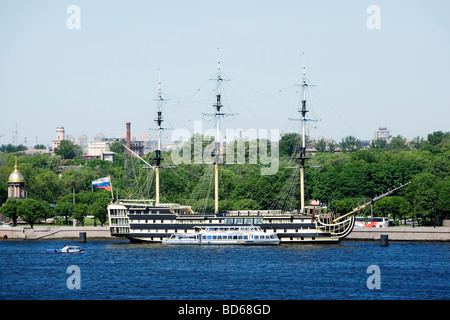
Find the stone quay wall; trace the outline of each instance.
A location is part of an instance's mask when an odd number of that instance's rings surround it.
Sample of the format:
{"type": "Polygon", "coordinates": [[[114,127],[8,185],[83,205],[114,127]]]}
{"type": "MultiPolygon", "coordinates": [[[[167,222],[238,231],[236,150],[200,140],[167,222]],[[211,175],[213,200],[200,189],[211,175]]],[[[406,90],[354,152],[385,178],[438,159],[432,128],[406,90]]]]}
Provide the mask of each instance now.
{"type": "Polygon", "coordinates": [[[51,226],[35,226],[32,230],[29,226],[7,227],[0,227],[0,240],[13,239],[35,240],[60,239],[79,239],[80,232],[85,232],[87,239],[107,239],[116,238],[111,236],[109,227],[91,227],[51,226]]]}
{"type": "Polygon", "coordinates": [[[355,227],[349,235],[343,240],[379,240],[382,235],[388,235],[389,240],[408,241],[450,241],[450,227],[414,227],[408,226],[403,227],[374,228],[359,228],[355,227]]]}
{"type": "MultiPolygon", "coordinates": [[[[55,226],[35,226],[32,230],[29,226],[7,227],[0,226],[0,240],[17,239],[31,240],[64,239],[79,239],[80,232],[85,232],[87,240],[92,239],[119,239],[111,236],[109,227],[95,227],[91,226],[87,227],[55,226]]],[[[378,241],[382,235],[388,235],[389,240],[408,241],[450,241],[450,227],[412,227],[407,227],[368,228],[356,228],[343,240],[374,240],[378,241]]]]}

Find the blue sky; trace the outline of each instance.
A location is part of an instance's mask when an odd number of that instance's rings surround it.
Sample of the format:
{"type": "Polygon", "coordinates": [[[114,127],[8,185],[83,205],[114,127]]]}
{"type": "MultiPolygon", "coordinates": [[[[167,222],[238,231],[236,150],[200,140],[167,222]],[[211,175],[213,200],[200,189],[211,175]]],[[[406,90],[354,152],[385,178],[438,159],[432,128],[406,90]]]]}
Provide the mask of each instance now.
{"type": "MultiPolygon", "coordinates": [[[[240,129],[277,129],[281,132],[298,131],[299,123],[288,120],[298,116],[299,87],[293,86],[301,80],[302,52],[305,58],[308,80],[317,85],[308,92],[309,117],[320,121],[312,123],[310,135],[338,140],[350,134],[364,140],[373,138],[375,130],[380,126],[388,126],[392,134],[412,138],[439,130],[448,131],[450,114],[450,37],[450,1],[365,1],[357,0],[335,1],[248,1],[146,1],[52,0],[29,1],[0,0],[0,137],[0,144],[11,143],[16,122],[21,142],[51,144],[57,126],[64,126],[67,134],[78,135],[85,133],[90,140],[97,132],[109,137],[125,133],[125,122],[132,122],[132,133],[138,135],[154,127],[158,81],[158,69],[160,69],[164,96],[168,99],[164,107],[165,125],[174,129],[184,128],[193,132],[193,121],[205,121],[203,127],[207,128],[213,122],[201,114],[213,111],[215,82],[208,80],[216,76],[219,59],[224,76],[230,80],[224,83],[225,112],[238,114],[225,119],[222,127],[240,129]],[[81,30],[67,29],[66,22],[70,15],[65,11],[69,5],[78,5],[81,13],[81,30]],[[371,14],[366,11],[371,4],[380,7],[381,29],[370,30],[365,23],[371,14]]],[[[167,143],[171,133],[167,131],[165,137],[167,143]]]]}

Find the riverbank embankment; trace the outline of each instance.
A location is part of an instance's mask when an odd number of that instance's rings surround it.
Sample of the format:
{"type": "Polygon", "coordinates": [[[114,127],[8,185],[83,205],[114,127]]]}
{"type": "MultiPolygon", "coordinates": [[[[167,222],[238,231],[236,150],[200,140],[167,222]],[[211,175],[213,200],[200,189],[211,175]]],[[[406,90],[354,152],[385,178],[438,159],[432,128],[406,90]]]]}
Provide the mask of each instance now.
{"type": "Polygon", "coordinates": [[[110,239],[112,238],[109,227],[96,227],[92,226],[84,227],[58,226],[36,226],[32,228],[28,226],[6,227],[0,227],[0,239],[6,240],[11,239],[38,240],[67,239],[79,239],[80,232],[85,232],[87,239],[110,239]]]}
{"type": "MultiPolygon", "coordinates": [[[[116,237],[112,237],[108,226],[101,227],[87,226],[89,227],[53,226],[36,226],[32,229],[28,226],[6,227],[0,226],[0,240],[16,239],[33,240],[79,239],[81,232],[86,232],[86,239],[117,239],[116,237]]],[[[356,228],[343,240],[374,240],[378,241],[382,235],[388,235],[389,240],[396,241],[450,241],[450,227],[422,227],[400,226],[399,227],[377,228],[356,228]]]]}
{"type": "Polygon", "coordinates": [[[352,232],[344,240],[379,240],[382,235],[388,235],[389,240],[400,241],[450,241],[450,227],[422,227],[402,226],[397,227],[377,228],[354,228],[352,232]]]}

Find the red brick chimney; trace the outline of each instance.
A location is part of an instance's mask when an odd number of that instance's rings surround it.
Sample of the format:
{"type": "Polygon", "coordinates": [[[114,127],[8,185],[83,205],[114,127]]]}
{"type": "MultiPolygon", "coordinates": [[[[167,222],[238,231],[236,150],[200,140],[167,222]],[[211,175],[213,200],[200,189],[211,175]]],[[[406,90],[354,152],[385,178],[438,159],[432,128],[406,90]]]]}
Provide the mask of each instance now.
{"type": "Polygon", "coordinates": [[[128,149],[131,149],[131,134],[130,130],[131,124],[132,123],[128,122],[126,124],[127,131],[126,136],[126,143],[127,149],[128,147],[127,151],[126,149],[127,155],[131,155],[131,153],[128,149]]]}

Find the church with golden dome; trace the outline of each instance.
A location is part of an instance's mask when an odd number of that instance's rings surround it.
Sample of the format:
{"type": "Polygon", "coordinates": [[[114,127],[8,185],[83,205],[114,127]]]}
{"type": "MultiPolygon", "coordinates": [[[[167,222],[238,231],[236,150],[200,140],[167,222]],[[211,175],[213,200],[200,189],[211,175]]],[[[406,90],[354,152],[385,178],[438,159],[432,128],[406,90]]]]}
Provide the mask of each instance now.
{"type": "Polygon", "coordinates": [[[19,172],[17,162],[17,156],[15,159],[15,167],[14,171],[10,174],[8,181],[8,199],[14,198],[15,199],[24,199],[25,197],[25,181],[23,175],[19,172]]]}

